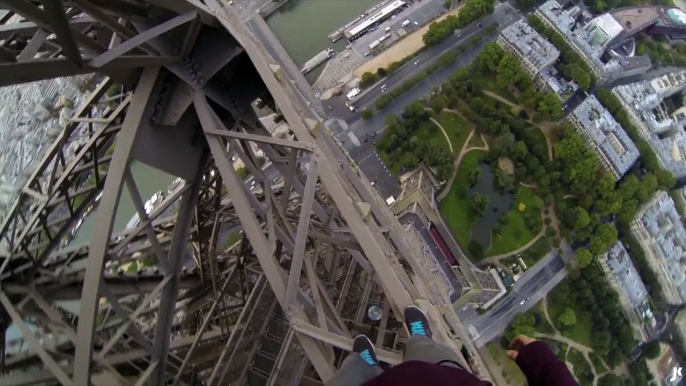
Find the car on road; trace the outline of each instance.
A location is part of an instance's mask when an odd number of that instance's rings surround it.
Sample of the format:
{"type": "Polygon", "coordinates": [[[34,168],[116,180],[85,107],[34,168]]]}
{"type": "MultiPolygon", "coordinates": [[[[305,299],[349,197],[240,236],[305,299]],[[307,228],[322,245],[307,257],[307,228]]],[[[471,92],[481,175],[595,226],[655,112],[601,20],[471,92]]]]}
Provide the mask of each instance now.
{"type": "Polygon", "coordinates": [[[523,306],[525,304],[526,300],[522,300],[519,304],[519,306],[523,306]]]}
{"type": "Polygon", "coordinates": [[[416,61],[415,60],[414,65],[418,65],[418,61],[416,61]]]}
{"type": "Polygon", "coordinates": [[[481,28],[482,27],[481,23],[477,23],[478,28],[481,28]]]}
{"type": "Polygon", "coordinates": [[[384,92],[386,91],[387,87],[386,83],[385,85],[384,83],[381,87],[381,91],[384,92]]]}

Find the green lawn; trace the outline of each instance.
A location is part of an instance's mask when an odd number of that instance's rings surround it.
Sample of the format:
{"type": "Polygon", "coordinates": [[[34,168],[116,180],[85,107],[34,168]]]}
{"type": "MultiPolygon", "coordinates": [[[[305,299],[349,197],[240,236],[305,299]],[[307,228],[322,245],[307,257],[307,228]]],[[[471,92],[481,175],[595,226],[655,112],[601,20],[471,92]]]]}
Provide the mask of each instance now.
{"type": "Polygon", "coordinates": [[[469,124],[457,114],[447,111],[443,111],[439,114],[432,114],[432,117],[438,121],[447,133],[452,145],[455,156],[457,156],[462,148],[469,134],[470,130],[469,124]]]}
{"type": "Polygon", "coordinates": [[[488,90],[508,100],[513,103],[517,104],[517,98],[507,89],[499,86],[496,81],[495,77],[491,74],[482,74],[477,72],[473,80],[481,89],[488,90]]]}
{"type": "Polygon", "coordinates": [[[592,340],[591,336],[592,328],[592,315],[583,306],[575,303],[573,304],[557,304],[548,300],[548,310],[551,320],[562,334],[563,335],[571,339],[588,347],[592,347],[592,340]],[[576,315],[577,323],[570,328],[564,329],[560,329],[559,316],[565,311],[568,306],[573,309],[576,315]]]}
{"type": "Polygon", "coordinates": [[[507,351],[502,348],[499,343],[500,339],[496,337],[496,338],[487,344],[486,346],[491,357],[495,363],[499,368],[501,374],[507,383],[507,385],[514,386],[524,386],[526,382],[525,377],[515,362],[514,362],[507,357],[507,351]]]}
{"type": "Polygon", "coordinates": [[[536,208],[533,203],[534,191],[530,188],[519,185],[516,200],[511,210],[507,213],[508,221],[503,227],[500,235],[493,237],[491,246],[486,252],[486,256],[491,256],[503,254],[520,248],[533,239],[533,238],[541,229],[537,229],[534,233],[525,226],[524,215],[527,214],[533,216],[540,216],[540,209],[536,208]],[[520,211],[519,207],[522,202],[525,206],[524,211],[520,211]]]}
{"type": "Polygon", "coordinates": [[[484,142],[481,137],[481,136],[475,133],[471,138],[467,146],[470,148],[473,147],[483,147],[485,146],[484,142]]]}
{"type": "Polygon", "coordinates": [[[473,224],[478,218],[472,218],[469,199],[469,187],[466,181],[468,172],[478,165],[484,155],[484,151],[471,151],[463,157],[458,169],[456,177],[448,194],[440,203],[440,212],[447,223],[451,231],[461,246],[466,248],[470,240],[470,231],[473,224]]]}

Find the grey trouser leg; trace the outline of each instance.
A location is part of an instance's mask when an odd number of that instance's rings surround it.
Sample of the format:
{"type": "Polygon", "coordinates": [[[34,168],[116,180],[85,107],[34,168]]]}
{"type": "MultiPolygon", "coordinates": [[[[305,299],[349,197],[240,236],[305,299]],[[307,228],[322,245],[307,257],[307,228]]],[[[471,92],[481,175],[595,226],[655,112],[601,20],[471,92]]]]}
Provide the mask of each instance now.
{"type": "Polygon", "coordinates": [[[433,341],[432,339],[425,336],[415,335],[408,339],[405,346],[405,350],[403,358],[403,362],[413,360],[422,361],[434,364],[439,364],[464,369],[460,363],[457,354],[451,349],[443,345],[433,341]]]}
{"type": "Polygon", "coordinates": [[[325,382],[326,386],[359,386],[384,372],[382,368],[378,366],[373,366],[364,361],[357,353],[351,352],[331,379],[325,382]]]}

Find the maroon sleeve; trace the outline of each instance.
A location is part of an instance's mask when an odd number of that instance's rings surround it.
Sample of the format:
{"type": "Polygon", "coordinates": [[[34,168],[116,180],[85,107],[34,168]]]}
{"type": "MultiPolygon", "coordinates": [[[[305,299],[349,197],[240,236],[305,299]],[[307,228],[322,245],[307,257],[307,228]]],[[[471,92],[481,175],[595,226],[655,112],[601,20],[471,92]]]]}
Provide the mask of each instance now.
{"type": "Polygon", "coordinates": [[[529,386],[544,386],[548,385],[565,386],[579,386],[565,364],[557,358],[550,348],[544,343],[539,341],[535,341],[521,348],[517,356],[516,363],[520,368],[526,377],[529,386]]]}

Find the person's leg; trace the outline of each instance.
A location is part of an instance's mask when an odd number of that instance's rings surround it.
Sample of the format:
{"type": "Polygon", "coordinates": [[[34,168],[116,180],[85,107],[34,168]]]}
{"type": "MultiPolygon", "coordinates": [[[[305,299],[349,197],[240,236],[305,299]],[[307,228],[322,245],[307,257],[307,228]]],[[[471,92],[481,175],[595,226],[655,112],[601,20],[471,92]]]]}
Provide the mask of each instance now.
{"type": "Polygon", "coordinates": [[[459,363],[458,355],[451,349],[444,345],[440,344],[425,336],[419,335],[413,335],[406,343],[403,361],[415,360],[455,367],[464,369],[459,363]]]}
{"type": "Polygon", "coordinates": [[[436,342],[432,340],[432,334],[430,330],[427,317],[418,307],[410,306],[405,309],[405,321],[410,331],[411,336],[406,343],[404,352],[403,361],[415,360],[455,367],[465,370],[459,362],[458,354],[448,347],[436,342]]]}
{"type": "Polygon", "coordinates": [[[353,351],[343,362],[338,370],[331,379],[326,382],[326,386],[359,386],[381,374],[383,370],[380,366],[374,351],[374,347],[369,339],[363,335],[358,335],[353,342],[353,351]]]}

